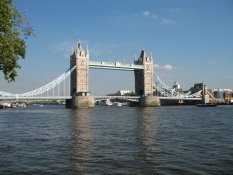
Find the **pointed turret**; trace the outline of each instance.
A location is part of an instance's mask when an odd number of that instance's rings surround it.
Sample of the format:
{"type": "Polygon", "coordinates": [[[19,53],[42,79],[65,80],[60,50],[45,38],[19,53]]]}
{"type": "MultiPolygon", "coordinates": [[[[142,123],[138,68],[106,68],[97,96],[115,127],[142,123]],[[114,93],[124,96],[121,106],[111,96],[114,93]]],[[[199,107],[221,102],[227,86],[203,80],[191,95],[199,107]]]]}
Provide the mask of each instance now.
{"type": "Polygon", "coordinates": [[[81,45],[81,41],[79,40],[77,45],[77,49],[78,51],[82,51],[83,50],[81,45]]]}
{"type": "Polygon", "coordinates": [[[144,59],[143,60],[147,57],[146,53],[144,49],[142,49],[140,56],[140,58],[144,59]]]}

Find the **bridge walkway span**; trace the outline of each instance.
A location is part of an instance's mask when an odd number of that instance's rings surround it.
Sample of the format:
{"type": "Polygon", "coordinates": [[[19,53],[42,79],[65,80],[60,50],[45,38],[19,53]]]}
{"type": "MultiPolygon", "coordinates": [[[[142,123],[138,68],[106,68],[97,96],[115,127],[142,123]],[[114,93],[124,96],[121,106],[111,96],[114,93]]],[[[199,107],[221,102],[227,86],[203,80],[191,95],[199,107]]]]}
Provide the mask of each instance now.
{"type": "Polygon", "coordinates": [[[144,68],[144,66],[142,65],[128,64],[117,62],[113,63],[115,62],[104,62],[94,61],[90,61],[89,64],[89,68],[98,69],[102,69],[119,70],[131,71],[138,70],[143,70],[144,68]]]}

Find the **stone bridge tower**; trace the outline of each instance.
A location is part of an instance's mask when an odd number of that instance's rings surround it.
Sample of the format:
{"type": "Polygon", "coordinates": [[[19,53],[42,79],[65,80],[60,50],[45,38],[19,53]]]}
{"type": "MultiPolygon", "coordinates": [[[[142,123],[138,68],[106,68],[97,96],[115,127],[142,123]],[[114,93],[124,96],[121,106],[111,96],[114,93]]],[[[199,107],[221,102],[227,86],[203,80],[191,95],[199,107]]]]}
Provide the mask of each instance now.
{"type": "Polygon", "coordinates": [[[76,66],[76,69],[72,72],[71,77],[70,90],[72,98],[73,99],[69,101],[71,102],[67,102],[67,107],[83,108],[94,107],[94,97],[89,96],[89,60],[90,54],[89,56],[89,51],[87,48],[86,50],[82,48],[81,42],[78,42],[77,47],[71,54],[70,57],[70,66],[71,68],[75,66],[76,66]]]}
{"type": "Polygon", "coordinates": [[[139,58],[137,59],[139,60],[135,60],[135,64],[140,65],[144,65],[144,70],[135,70],[134,74],[135,76],[135,94],[138,96],[143,96],[152,95],[153,93],[153,60],[152,56],[148,57],[147,56],[145,51],[143,50],[142,50],[139,58]]]}
{"type": "Polygon", "coordinates": [[[73,71],[71,75],[71,96],[75,95],[73,94],[80,95],[85,95],[81,93],[89,93],[89,87],[88,83],[89,75],[89,53],[88,49],[84,50],[82,47],[80,42],[79,42],[75,51],[72,52],[70,56],[70,66],[71,68],[76,65],[76,70],[73,71]]]}
{"type": "Polygon", "coordinates": [[[152,56],[148,57],[146,54],[145,50],[142,50],[139,59],[134,61],[134,64],[139,65],[144,65],[144,69],[142,70],[136,70],[134,71],[135,79],[135,94],[138,96],[140,96],[140,106],[160,106],[160,101],[158,97],[153,96],[153,60],[152,56]]]}

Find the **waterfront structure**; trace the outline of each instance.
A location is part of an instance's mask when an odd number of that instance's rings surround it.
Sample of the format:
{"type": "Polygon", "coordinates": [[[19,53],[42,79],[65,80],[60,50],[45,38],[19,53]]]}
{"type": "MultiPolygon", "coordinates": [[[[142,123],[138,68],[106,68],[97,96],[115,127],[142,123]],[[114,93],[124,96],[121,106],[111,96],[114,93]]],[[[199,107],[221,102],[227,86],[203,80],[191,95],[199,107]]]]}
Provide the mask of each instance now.
{"type": "Polygon", "coordinates": [[[71,68],[75,66],[76,66],[76,70],[74,70],[71,74],[71,95],[75,94],[79,94],[83,92],[86,93],[89,91],[89,69],[89,51],[88,49],[84,50],[82,47],[80,42],[79,42],[75,51],[72,52],[70,56],[70,66],[71,68]]]}
{"type": "Polygon", "coordinates": [[[173,86],[172,89],[174,94],[178,95],[183,93],[183,91],[180,84],[176,81],[175,81],[173,86]]]}
{"type": "Polygon", "coordinates": [[[31,91],[25,93],[17,94],[10,93],[8,92],[0,91],[0,100],[66,100],[66,107],[81,108],[85,108],[94,107],[95,101],[96,100],[106,99],[106,96],[90,96],[89,87],[89,69],[106,69],[115,70],[134,71],[135,81],[135,90],[136,96],[111,96],[111,99],[115,98],[120,99],[128,100],[133,102],[137,102],[141,106],[160,106],[160,100],[167,101],[175,101],[179,100],[192,101],[199,101],[204,98],[203,96],[207,92],[203,86],[203,85],[195,92],[192,95],[191,92],[183,93],[174,93],[174,89],[171,88],[165,84],[153,70],[153,60],[152,56],[147,57],[145,50],[143,49],[138,59],[134,61],[134,64],[128,64],[117,62],[91,61],[90,58],[90,54],[88,49],[83,49],[80,42],[79,42],[76,49],[71,53],[70,58],[70,68],[52,81],[43,86],[31,91]],[[161,94],[158,98],[155,94],[161,94]],[[70,83],[66,83],[67,79],[70,83]],[[64,92],[68,91],[68,95],[64,92]],[[66,84],[69,84],[67,89],[66,84]],[[153,94],[154,90],[157,93],[153,94]],[[54,92],[56,89],[57,93],[54,92]],[[63,89],[60,87],[63,86],[63,89]]]}
{"type": "Polygon", "coordinates": [[[213,89],[213,92],[214,96],[218,102],[222,103],[227,102],[231,102],[232,98],[232,90],[230,89],[213,89]]]}
{"type": "Polygon", "coordinates": [[[198,83],[194,84],[194,86],[190,88],[191,93],[195,93],[203,89],[203,83],[198,83]]]}
{"type": "Polygon", "coordinates": [[[70,92],[72,97],[72,99],[67,99],[66,102],[66,107],[81,108],[87,108],[94,107],[95,105],[94,97],[89,95],[89,52],[88,47],[85,51],[81,46],[81,42],[79,42],[75,51],[72,52],[70,56],[70,66],[71,68],[76,67],[76,68],[71,74],[70,92]]]}
{"type": "Polygon", "coordinates": [[[129,90],[120,90],[115,93],[109,94],[106,95],[109,96],[128,96],[135,95],[135,93],[133,91],[129,90]]]}
{"type": "Polygon", "coordinates": [[[158,97],[152,95],[154,90],[153,87],[153,59],[151,54],[151,56],[147,56],[145,51],[144,48],[141,52],[140,56],[136,61],[135,59],[134,64],[139,65],[143,65],[144,69],[142,70],[136,70],[134,71],[135,81],[135,95],[140,96],[140,101],[139,99],[140,106],[146,107],[149,106],[160,106],[160,101],[158,97]]]}
{"type": "Polygon", "coordinates": [[[72,72],[71,77],[71,93],[72,99],[66,100],[67,106],[68,107],[81,108],[85,108],[94,107],[94,97],[89,96],[89,88],[88,84],[89,74],[89,68],[115,69],[119,70],[120,69],[126,69],[130,70],[130,69],[134,71],[135,79],[135,94],[140,97],[140,102],[139,102],[141,106],[160,106],[160,102],[158,98],[153,95],[153,60],[152,56],[148,57],[147,58],[145,50],[142,50],[139,58],[133,62],[135,63],[128,66],[119,63],[115,63],[115,65],[103,62],[99,63],[95,62],[93,64],[89,60],[89,53],[88,49],[84,50],[79,42],[75,51],[72,52],[70,58],[70,69],[76,66],[76,70],[72,72]]]}
{"type": "Polygon", "coordinates": [[[146,54],[145,50],[143,49],[141,52],[140,56],[137,61],[136,59],[134,62],[136,65],[143,65],[144,67],[144,69],[142,70],[136,70],[134,71],[135,79],[135,95],[142,96],[152,95],[153,93],[153,60],[152,56],[148,57],[146,54]]]}
{"type": "Polygon", "coordinates": [[[190,88],[191,92],[192,93],[196,93],[201,91],[200,97],[201,96],[202,98],[202,103],[205,104],[210,102],[210,95],[212,95],[208,92],[207,87],[207,85],[204,85],[204,83],[198,83],[194,84],[194,87],[190,88]]]}
{"type": "Polygon", "coordinates": [[[233,97],[232,93],[233,95],[233,93],[228,91],[224,93],[224,100],[227,102],[233,102],[232,99],[233,97]]]}
{"type": "Polygon", "coordinates": [[[175,80],[173,87],[173,89],[177,92],[181,90],[182,90],[181,87],[181,85],[176,81],[175,80]]]}
{"type": "Polygon", "coordinates": [[[122,96],[125,95],[129,95],[134,94],[134,92],[130,90],[120,90],[117,92],[117,96],[118,94],[122,96]]]}

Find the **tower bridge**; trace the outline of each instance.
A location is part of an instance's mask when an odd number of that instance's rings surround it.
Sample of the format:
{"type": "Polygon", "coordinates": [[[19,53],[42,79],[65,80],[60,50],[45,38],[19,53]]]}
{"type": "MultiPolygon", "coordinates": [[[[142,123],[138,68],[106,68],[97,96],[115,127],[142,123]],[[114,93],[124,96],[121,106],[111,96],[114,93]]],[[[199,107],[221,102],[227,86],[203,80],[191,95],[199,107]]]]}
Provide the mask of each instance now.
{"type": "Polygon", "coordinates": [[[94,107],[95,101],[93,96],[89,96],[89,68],[103,69],[126,70],[130,71],[134,71],[135,81],[135,95],[140,97],[140,102],[141,106],[158,106],[160,105],[158,97],[153,96],[153,60],[152,56],[147,56],[144,50],[142,50],[139,59],[134,61],[134,64],[125,64],[117,62],[113,63],[109,62],[104,62],[90,61],[90,55],[88,49],[83,49],[81,43],[79,42],[75,51],[72,52],[70,58],[70,67],[72,68],[76,66],[76,68],[71,74],[71,93],[72,99],[67,99],[66,101],[67,107],[75,107],[79,108],[86,107],[94,107]]]}
{"type": "Polygon", "coordinates": [[[141,106],[160,106],[160,100],[203,100],[203,97],[207,94],[204,94],[204,89],[199,91],[194,94],[187,93],[185,94],[175,95],[174,90],[170,88],[156,75],[153,69],[153,60],[152,56],[147,56],[145,50],[142,50],[140,55],[138,59],[134,60],[134,64],[128,64],[117,62],[94,61],[90,60],[90,55],[88,49],[83,49],[81,43],[79,42],[76,49],[71,53],[70,58],[70,68],[54,80],[47,84],[39,88],[29,92],[20,94],[16,94],[0,91],[0,100],[66,100],[66,107],[73,108],[87,108],[95,106],[95,100],[99,99],[114,98],[114,97],[104,96],[90,96],[89,89],[89,69],[107,69],[112,70],[133,71],[135,79],[135,96],[123,97],[115,97],[116,98],[123,98],[132,101],[138,101],[141,106]],[[155,91],[159,92],[161,96],[155,96],[155,91]],[[59,91],[56,94],[55,90],[59,91]]]}

